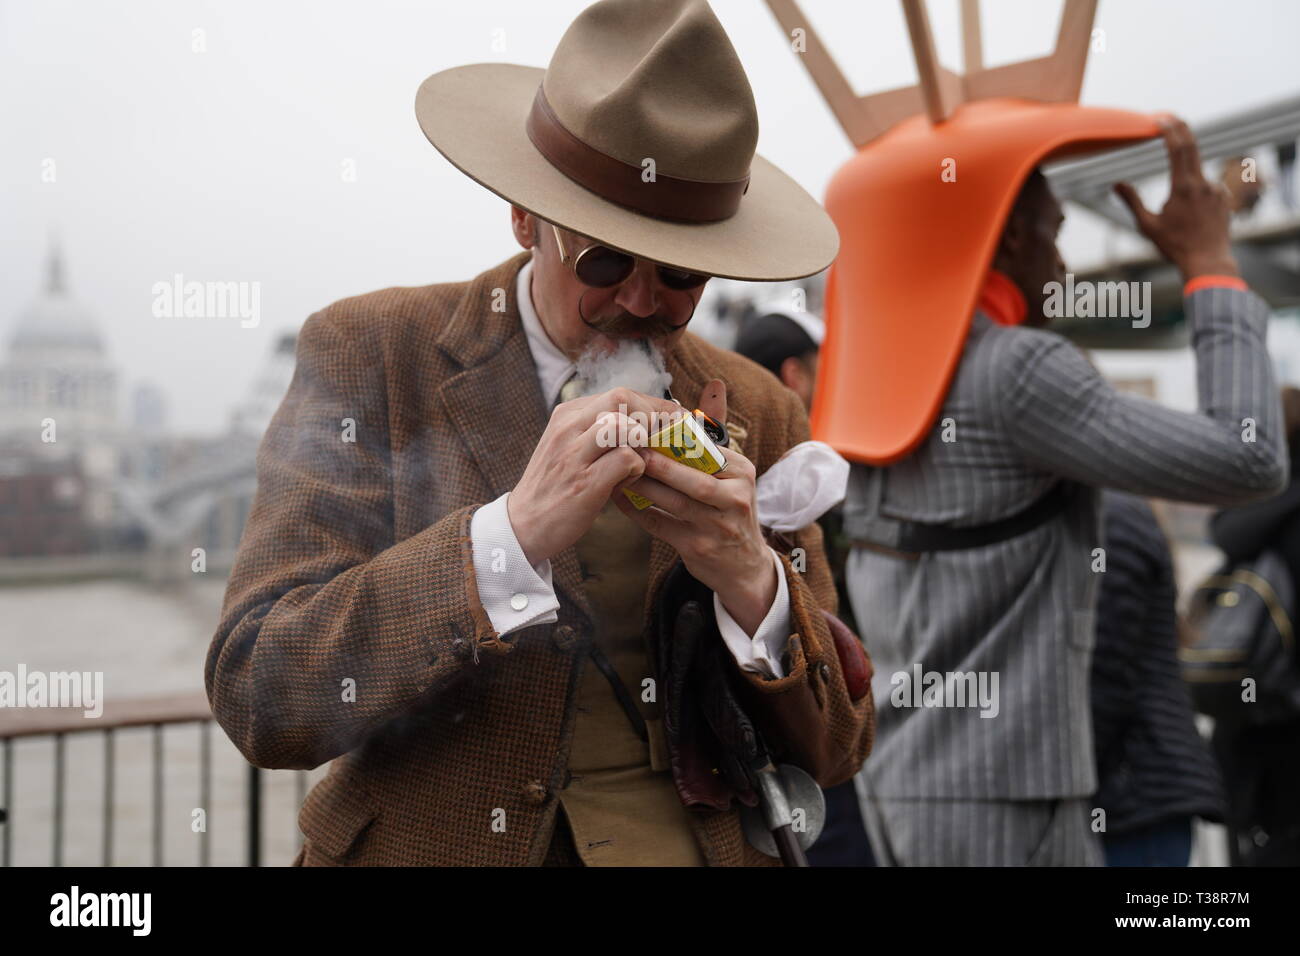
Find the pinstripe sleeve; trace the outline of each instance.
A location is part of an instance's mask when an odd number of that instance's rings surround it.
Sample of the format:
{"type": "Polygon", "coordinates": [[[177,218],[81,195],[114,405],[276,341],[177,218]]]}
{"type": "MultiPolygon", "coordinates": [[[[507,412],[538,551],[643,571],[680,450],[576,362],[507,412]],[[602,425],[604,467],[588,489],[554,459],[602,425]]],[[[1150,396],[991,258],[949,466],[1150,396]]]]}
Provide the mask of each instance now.
{"type": "Polygon", "coordinates": [[[1267,305],[1252,292],[1212,287],[1194,293],[1185,300],[1198,367],[1199,409],[1193,413],[1176,411],[1139,396],[1121,394],[1105,380],[1077,347],[1052,333],[1020,333],[1000,357],[1000,381],[1011,383],[998,402],[1005,432],[1029,464],[1092,485],[1169,499],[1226,504],[1268,496],[1284,488],[1289,472],[1279,398],[1265,344],[1267,305]]]}

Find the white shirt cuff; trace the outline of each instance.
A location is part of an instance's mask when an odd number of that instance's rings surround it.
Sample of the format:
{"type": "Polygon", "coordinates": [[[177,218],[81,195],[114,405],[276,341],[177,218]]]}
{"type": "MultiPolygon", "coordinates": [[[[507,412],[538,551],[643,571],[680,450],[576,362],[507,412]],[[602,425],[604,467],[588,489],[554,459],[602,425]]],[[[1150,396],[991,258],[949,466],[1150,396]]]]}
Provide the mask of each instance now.
{"type": "Polygon", "coordinates": [[[519,544],[508,517],[507,493],[490,503],[479,508],[472,516],[470,530],[473,559],[479,598],[495,631],[500,636],[531,625],[556,622],[559,603],[554,590],[550,560],[545,560],[535,567],[529,564],[519,544]]]}
{"type": "Polygon", "coordinates": [[[777,591],[771,607],[751,638],[726,610],[715,593],[713,598],[715,615],[722,638],[742,669],[774,679],[784,677],[780,662],[785,651],[791,627],[789,592],[783,565],[777,552],[769,547],[776,568],[778,584],[777,591]]]}

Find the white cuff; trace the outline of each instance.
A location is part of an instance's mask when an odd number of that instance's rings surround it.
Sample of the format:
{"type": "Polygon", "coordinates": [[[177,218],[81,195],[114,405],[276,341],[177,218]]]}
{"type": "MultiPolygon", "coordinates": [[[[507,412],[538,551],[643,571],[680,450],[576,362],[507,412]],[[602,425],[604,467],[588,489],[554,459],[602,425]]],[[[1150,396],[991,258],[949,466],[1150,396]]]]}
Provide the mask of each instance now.
{"type": "Polygon", "coordinates": [[[777,592],[771,607],[751,638],[726,610],[715,593],[713,599],[715,615],[722,638],[742,669],[776,679],[783,677],[780,661],[785,651],[791,627],[789,592],[783,565],[777,552],[769,547],[776,569],[778,583],[777,592]]]}
{"type": "Polygon", "coordinates": [[[507,493],[492,502],[479,508],[472,516],[470,530],[474,566],[479,598],[495,631],[500,636],[530,625],[556,622],[559,605],[553,586],[551,564],[548,558],[535,567],[528,564],[508,518],[507,493]]]}

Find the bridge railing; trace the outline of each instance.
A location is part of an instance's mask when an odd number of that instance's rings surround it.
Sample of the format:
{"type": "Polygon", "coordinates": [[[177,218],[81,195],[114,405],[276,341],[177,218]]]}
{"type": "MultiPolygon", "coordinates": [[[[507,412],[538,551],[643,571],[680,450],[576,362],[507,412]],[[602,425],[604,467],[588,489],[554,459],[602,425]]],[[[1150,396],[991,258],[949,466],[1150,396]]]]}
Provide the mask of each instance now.
{"type": "MultiPolygon", "coordinates": [[[[163,865],[166,751],[163,745],[163,728],[193,725],[198,749],[198,806],[212,807],[212,741],[214,721],[205,694],[189,694],[104,702],[103,715],[90,720],[80,708],[0,709],[0,854],[0,866],[11,866],[16,829],[14,745],[18,740],[43,739],[53,743],[51,791],[52,815],[50,865],[64,865],[67,776],[66,743],[71,736],[97,734],[102,738],[103,782],[101,805],[101,861],[104,866],[114,865],[115,789],[118,768],[116,743],[124,731],[147,730],[152,734],[150,785],[151,858],[154,866],[163,865]]],[[[245,788],[246,813],[244,838],[246,866],[261,866],[263,771],[248,764],[245,788]]],[[[210,836],[206,824],[199,832],[198,866],[211,864],[210,836]]],[[[303,771],[275,771],[294,774],[298,807],[305,798],[308,774],[303,771]]]]}

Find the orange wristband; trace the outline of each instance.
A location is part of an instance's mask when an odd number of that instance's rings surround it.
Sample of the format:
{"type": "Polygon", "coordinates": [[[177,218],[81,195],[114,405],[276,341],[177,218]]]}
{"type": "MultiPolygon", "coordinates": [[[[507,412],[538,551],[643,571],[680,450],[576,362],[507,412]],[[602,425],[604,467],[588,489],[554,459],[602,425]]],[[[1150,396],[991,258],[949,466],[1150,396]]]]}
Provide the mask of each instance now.
{"type": "Polygon", "coordinates": [[[1188,280],[1183,289],[1184,296],[1189,296],[1198,291],[1208,288],[1228,288],[1245,291],[1249,288],[1244,280],[1236,276],[1218,275],[1207,274],[1198,276],[1188,280]]]}

